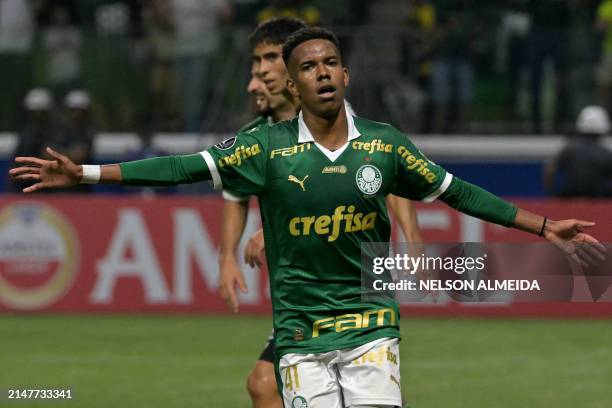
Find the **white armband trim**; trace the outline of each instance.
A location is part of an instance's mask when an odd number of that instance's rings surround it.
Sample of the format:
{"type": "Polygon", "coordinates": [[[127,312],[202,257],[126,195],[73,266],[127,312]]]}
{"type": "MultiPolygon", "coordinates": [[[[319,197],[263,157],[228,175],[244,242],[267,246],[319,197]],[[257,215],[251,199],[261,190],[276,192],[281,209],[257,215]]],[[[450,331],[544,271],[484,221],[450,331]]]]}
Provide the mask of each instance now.
{"type": "Polygon", "coordinates": [[[451,173],[447,172],[443,181],[439,187],[433,192],[428,196],[423,199],[422,201],[426,203],[430,203],[437,199],[437,198],[447,190],[451,183],[453,178],[453,176],[451,173]]]}
{"type": "Polygon", "coordinates": [[[211,174],[213,185],[214,190],[218,190],[222,188],[222,181],[214,160],[210,153],[207,151],[200,152],[207,165],[211,174]]]}
{"type": "Polygon", "coordinates": [[[101,176],[101,165],[82,165],[82,178],[80,182],[82,184],[95,184],[99,183],[101,176]]]}
{"type": "Polygon", "coordinates": [[[222,194],[223,198],[227,201],[240,203],[249,201],[250,196],[238,196],[233,194],[226,190],[223,190],[222,194]]]}

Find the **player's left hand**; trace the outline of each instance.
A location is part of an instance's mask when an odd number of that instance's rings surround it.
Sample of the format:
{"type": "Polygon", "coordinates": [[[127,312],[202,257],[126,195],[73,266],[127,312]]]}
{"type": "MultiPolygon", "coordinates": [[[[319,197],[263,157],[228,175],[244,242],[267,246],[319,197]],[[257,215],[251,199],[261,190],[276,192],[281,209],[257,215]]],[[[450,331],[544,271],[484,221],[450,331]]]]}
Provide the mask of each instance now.
{"type": "Polygon", "coordinates": [[[243,293],[247,293],[248,289],[247,285],[236,258],[232,255],[227,257],[221,257],[220,263],[219,294],[229,308],[236,314],[239,310],[239,300],[236,288],[237,288],[243,293]]]}
{"type": "Polygon", "coordinates": [[[571,219],[558,221],[548,220],[544,233],[544,237],[562,250],[574,260],[584,267],[593,267],[598,265],[605,260],[606,248],[595,238],[590,235],[583,232],[582,230],[595,226],[594,222],[571,219]]]}
{"type": "Polygon", "coordinates": [[[260,266],[260,267],[264,264],[265,260],[265,251],[263,231],[262,228],[255,233],[251,236],[245,249],[245,255],[244,253],[245,260],[251,267],[260,266]]]}

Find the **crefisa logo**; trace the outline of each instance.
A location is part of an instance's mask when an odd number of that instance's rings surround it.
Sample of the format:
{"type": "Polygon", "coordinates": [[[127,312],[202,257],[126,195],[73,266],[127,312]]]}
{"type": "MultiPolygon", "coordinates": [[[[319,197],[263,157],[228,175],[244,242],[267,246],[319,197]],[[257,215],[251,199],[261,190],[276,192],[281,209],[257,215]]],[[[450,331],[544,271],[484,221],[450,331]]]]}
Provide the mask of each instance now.
{"type": "Polygon", "coordinates": [[[25,310],[35,310],[48,306],[63,296],[70,288],[75,277],[80,253],[77,236],[72,226],[63,216],[50,206],[41,203],[21,202],[3,208],[0,212],[0,303],[14,309],[25,310]]]}

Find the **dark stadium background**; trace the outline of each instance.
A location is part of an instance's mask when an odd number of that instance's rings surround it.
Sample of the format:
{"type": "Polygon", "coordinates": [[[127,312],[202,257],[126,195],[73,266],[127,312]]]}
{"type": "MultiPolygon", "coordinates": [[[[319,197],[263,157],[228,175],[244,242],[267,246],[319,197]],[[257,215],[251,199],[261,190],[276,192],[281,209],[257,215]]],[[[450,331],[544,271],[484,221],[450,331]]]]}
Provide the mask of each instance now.
{"type": "MultiPolygon", "coordinates": [[[[612,164],[598,176],[608,188],[592,194],[565,195],[563,172],[546,173],[564,146],[576,140],[576,118],[586,105],[599,105],[611,112],[612,63],[612,1],[608,0],[337,0],[333,1],[269,0],[0,0],[0,172],[0,294],[0,392],[13,388],[72,388],[75,399],[55,404],[70,407],[244,407],[250,403],[243,383],[266,339],[271,325],[266,273],[243,266],[251,292],[243,297],[240,315],[230,314],[216,293],[221,198],[205,184],[165,189],[141,189],[99,185],[76,192],[43,193],[25,198],[6,176],[19,147],[35,154],[49,144],[93,164],[199,151],[229,136],[256,115],[246,89],[250,71],[248,36],[258,22],[277,15],[292,15],[333,29],[339,36],[352,79],[347,98],[360,116],[393,124],[411,137],[421,151],[456,175],[551,218],[584,218],[598,222],[592,233],[605,242],[612,241],[612,164]],[[76,132],[73,125],[80,114],[85,125],[76,132]]],[[[465,306],[451,303],[404,306],[402,329],[402,385],[411,407],[612,407],[612,302],[548,303],[465,306]]],[[[417,205],[426,242],[537,242],[533,238],[484,224],[439,205],[417,205]]],[[[246,236],[259,227],[257,208],[253,206],[246,236]]],[[[612,147],[612,138],[605,136],[595,148],[602,154],[612,147]]],[[[2,394],[0,405],[12,406],[2,394]]],[[[584,167],[594,166],[585,155],[584,167]]]]}

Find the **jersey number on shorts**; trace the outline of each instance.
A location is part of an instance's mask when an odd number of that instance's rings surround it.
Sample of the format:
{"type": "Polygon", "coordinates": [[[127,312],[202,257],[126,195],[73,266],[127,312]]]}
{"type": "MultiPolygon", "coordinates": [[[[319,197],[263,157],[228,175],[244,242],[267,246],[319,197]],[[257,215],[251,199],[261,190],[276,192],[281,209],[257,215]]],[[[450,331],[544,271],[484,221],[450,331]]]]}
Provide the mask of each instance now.
{"type": "Polygon", "coordinates": [[[298,390],[300,386],[298,373],[297,366],[290,366],[285,369],[285,388],[291,392],[294,388],[298,390]]]}

